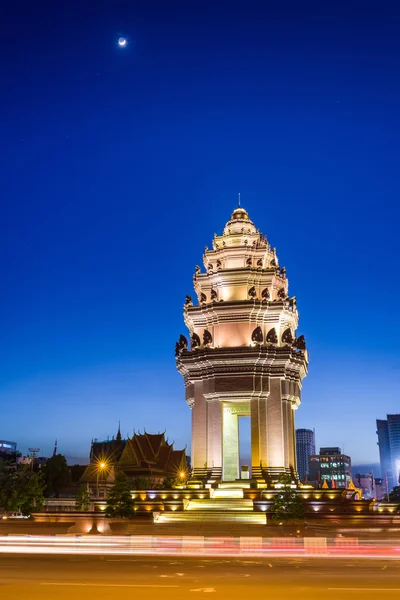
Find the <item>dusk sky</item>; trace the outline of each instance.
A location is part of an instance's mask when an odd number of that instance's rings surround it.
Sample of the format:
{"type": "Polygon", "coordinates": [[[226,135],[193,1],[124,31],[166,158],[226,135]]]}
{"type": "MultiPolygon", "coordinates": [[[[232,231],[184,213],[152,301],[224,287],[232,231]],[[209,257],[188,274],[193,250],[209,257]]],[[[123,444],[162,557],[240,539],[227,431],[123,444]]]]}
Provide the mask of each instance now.
{"type": "Polygon", "coordinates": [[[165,431],[178,448],[191,444],[191,416],[185,401],[183,381],[175,368],[174,345],[180,333],[186,334],[182,312],[185,295],[192,293],[192,276],[215,232],[221,233],[241,193],[243,206],[277,251],[281,266],[287,266],[290,294],[296,295],[301,320],[298,332],[306,337],[311,360],[295,425],[315,429],[317,446],[342,446],[356,464],[378,463],[375,419],[400,410],[399,319],[396,311],[400,295],[398,234],[400,211],[399,193],[400,81],[399,10],[395,2],[144,1],[68,2],[13,0],[2,5],[0,22],[1,204],[0,438],[16,441],[23,454],[32,445],[48,456],[57,437],[60,451],[72,462],[87,460],[92,438],[104,439],[116,432],[120,420],[123,435],[139,430],[165,431]],[[117,46],[120,35],[128,39],[126,47],[117,46]]]}

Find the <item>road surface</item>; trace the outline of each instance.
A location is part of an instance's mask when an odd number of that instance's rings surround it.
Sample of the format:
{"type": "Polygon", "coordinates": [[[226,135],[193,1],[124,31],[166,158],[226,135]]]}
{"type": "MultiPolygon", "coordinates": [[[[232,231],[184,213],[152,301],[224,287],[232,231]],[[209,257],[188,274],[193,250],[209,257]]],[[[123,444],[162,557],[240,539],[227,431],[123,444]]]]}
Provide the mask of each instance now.
{"type": "Polygon", "coordinates": [[[339,594],[347,600],[362,600],[381,598],[388,600],[400,598],[400,560],[310,558],[249,559],[151,557],[69,556],[40,556],[0,555],[0,600],[114,600],[118,598],[148,600],[193,600],[209,593],[217,600],[247,600],[251,598],[272,598],[276,600],[322,600],[337,599],[339,594]]]}

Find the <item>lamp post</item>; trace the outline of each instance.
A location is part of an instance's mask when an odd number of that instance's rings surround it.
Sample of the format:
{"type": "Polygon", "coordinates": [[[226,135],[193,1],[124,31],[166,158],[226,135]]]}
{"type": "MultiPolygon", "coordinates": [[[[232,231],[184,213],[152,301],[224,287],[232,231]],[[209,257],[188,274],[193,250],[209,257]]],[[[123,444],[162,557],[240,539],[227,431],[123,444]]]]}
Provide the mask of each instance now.
{"type": "Polygon", "coordinates": [[[99,499],[99,476],[100,472],[104,471],[106,465],[104,462],[100,462],[97,467],[97,473],[96,492],[96,498],[99,499]]]}

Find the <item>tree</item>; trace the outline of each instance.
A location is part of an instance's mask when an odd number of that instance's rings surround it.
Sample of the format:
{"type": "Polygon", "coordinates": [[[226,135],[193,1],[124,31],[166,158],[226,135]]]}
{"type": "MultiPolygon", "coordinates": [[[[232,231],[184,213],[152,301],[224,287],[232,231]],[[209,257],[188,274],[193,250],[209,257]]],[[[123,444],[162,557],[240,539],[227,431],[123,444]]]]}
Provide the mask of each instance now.
{"type": "Polygon", "coordinates": [[[164,478],[162,485],[162,489],[171,489],[175,488],[178,482],[177,483],[177,478],[171,475],[168,475],[168,476],[164,478]]]}
{"type": "Polygon", "coordinates": [[[389,502],[400,502],[400,486],[394,486],[392,490],[389,494],[389,502]]]}
{"type": "Polygon", "coordinates": [[[302,519],[304,516],[304,505],[302,500],[296,491],[296,489],[291,488],[292,481],[292,477],[284,473],[280,473],[278,480],[278,483],[283,485],[275,499],[273,506],[274,513],[272,517],[274,520],[281,521],[288,521],[296,519],[302,519]]]}
{"type": "Polygon", "coordinates": [[[87,488],[87,485],[83,484],[82,484],[78,491],[77,495],[76,496],[76,503],[77,507],[79,510],[87,512],[89,510],[91,502],[91,498],[87,488]]]}
{"type": "Polygon", "coordinates": [[[131,489],[140,490],[151,490],[160,489],[159,479],[149,476],[141,475],[134,478],[131,482],[131,489]]]}
{"type": "Polygon", "coordinates": [[[43,493],[45,484],[41,473],[35,473],[28,467],[25,466],[11,472],[5,472],[0,475],[0,504],[5,511],[18,511],[28,516],[34,511],[38,511],[42,508],[44,501],[44,497],[43,493]]]}
{"type": "Polygon", "coordinates": [[[125,474],[121,471],[117,471],[114,484],[107,495],[106,516],[120,518],[130,518],[134,516],[134,502],[131,495],[131,487],[125,474]]]}
{"type": "Polygon", "coordinates": [[[43,470],[44,477],[46,484],[46,495],[50,496],[53,495],[58,498],[62,489],[70,483],[71,478],[66,459],[63,455],[59,454],[50,458],[45,464],[43,470]]]}

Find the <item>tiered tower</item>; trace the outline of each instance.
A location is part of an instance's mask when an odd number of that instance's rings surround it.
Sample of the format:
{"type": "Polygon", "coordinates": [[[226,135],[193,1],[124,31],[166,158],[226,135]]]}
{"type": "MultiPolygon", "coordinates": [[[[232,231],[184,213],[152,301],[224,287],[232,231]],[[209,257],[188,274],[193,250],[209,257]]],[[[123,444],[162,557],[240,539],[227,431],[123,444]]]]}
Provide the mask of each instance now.
{"type": "Polygon", "coordinates": [[[181,335],[176,347],[177,368],[184,378],[186,390],[186,400],[192,411],[192,464],[195,471],[211,470],[225,481],[233,481],[239,477],[238,416],[251,416],[251,454],[253,476],[262,474],[274,477],[277,473],[295,471],[296,460],[294,410],[299,406],[302,381],[307,372],[308,357],[303,336],[296,338],[295,333],[298,323],[298,314],[295,297],[289,298],[286,268],[280,268],[276,251],[256,228],[243,208],[239,207],[233,212],[220,237],[215,233],[211,250],[206,247],[203,259],[205,273],[197,265],[193,284],[198,298],[198,304],[194,305],[190,296],[185,297],[184,319],[190,333],[190,350],[185,336],[181,335]]]}

